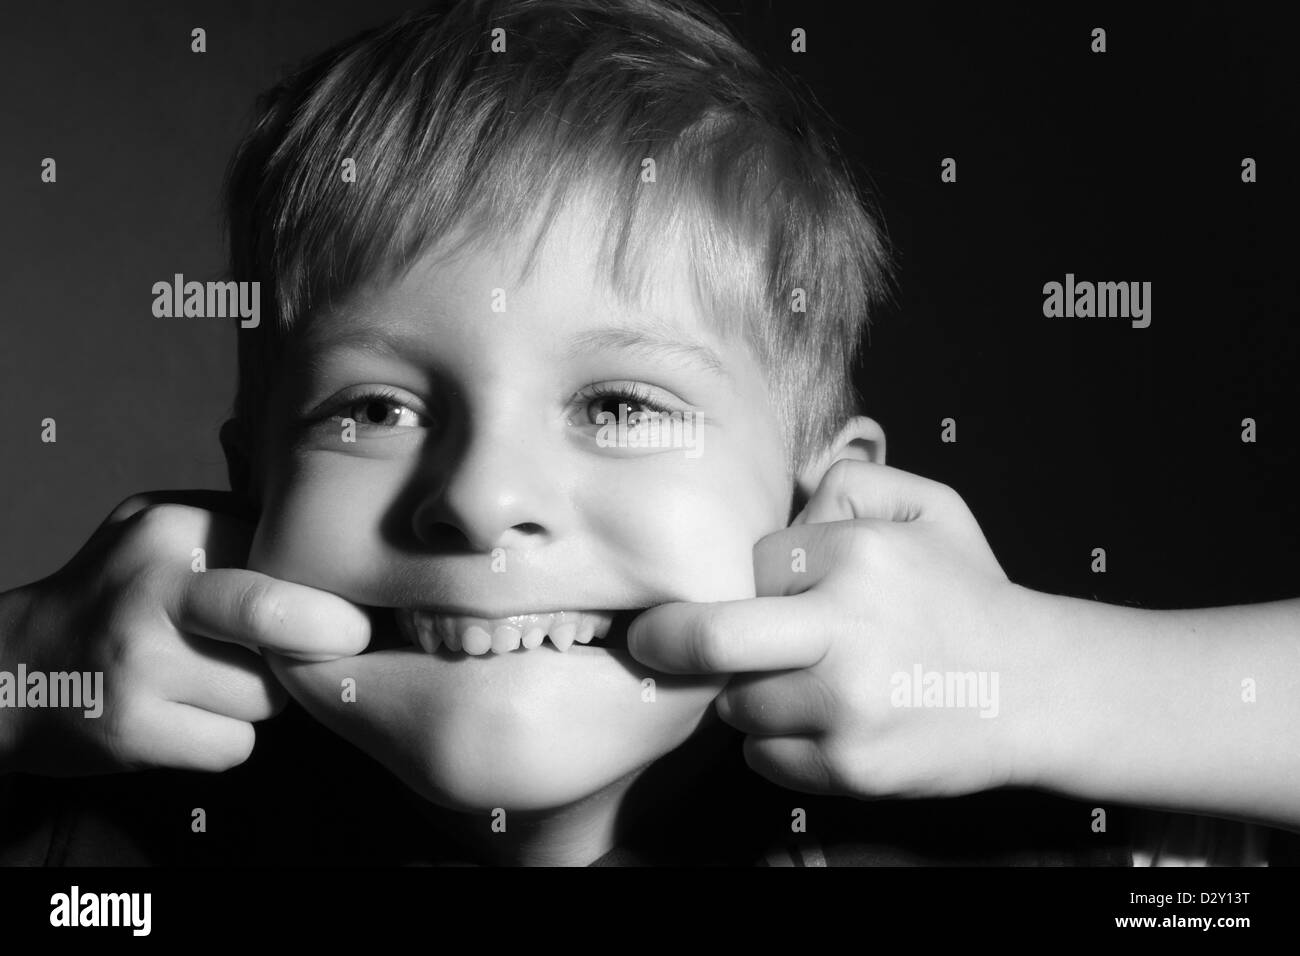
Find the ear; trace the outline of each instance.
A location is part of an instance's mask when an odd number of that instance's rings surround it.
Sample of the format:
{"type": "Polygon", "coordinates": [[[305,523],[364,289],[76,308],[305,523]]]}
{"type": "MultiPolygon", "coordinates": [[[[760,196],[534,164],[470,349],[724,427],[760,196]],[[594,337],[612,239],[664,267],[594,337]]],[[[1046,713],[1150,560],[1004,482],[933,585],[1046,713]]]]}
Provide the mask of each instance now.
{"type": "Polygon", "coordinates": [[[239,499],[252,505],[257,504],[252,481],[252,466],[249,437],[243,426],[235,418],[224,422],[220,429],[219,437],[226,460],[228,474],[231,490],[239,499]]]}
{"type": "Polygon", "coordinates": [[[821,453],[805,464],[796,477],[790,522],[800,513],[819,485],[826,473],[835,462],[842,459],[860,460],[884,465],[886,444],[883,428],[872,419],[864,416],[856,416],[844,425],[833,440],[821,453]]]}

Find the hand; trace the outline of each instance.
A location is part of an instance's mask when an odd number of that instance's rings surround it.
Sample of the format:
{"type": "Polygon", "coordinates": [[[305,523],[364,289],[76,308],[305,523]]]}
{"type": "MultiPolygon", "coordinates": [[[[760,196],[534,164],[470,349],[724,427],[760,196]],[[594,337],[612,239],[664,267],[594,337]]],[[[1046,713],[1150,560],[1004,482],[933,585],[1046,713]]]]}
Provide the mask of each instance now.
{"type": "Polygon", "coordinates": [[[1042,686],[1031,672],[1032,651],[1023,590],[1008,581],[966,505],[951,488],[883,465],[845,459],[834,463],[793,525],[761,539],[754,548],[756,599],[708,604],[667,604],[643,613],[629,628],[629,649],[644,664],[671,673],[736,673],[715,704],[721,718],[745,733],[745,758],[755,771],[791,789],[862,797],[954,795],[1017,782],[1018,736],[1034,730],[1025,718],[1042,686]],[[933,691],[928,699],[946,706],[921,706],[928,697],[914,694],[916,676],[973,674],[969,700],[933,691]]]}
{"type": "Polygon", "coordinates": [[[254,723],[277,714],[288,699],[255,649],[261,646],[298,659],[323,660],[359,653],[369,641],[369,620],[359,608],[333,595],[243,569],[255,525],[234,513],[233,496],[214,492],[181,492],[136,496],[119,505],[71,562],[55,575],[0,597],[0,669],[13,674],[22,663],[28,672],[98,672],[103,674],[99,716],[85,716],[87,708],[0,709],[0,762],[7,769],[62,775],[157,767],[220,771],[244,762],[254,747],[254,723]],[[205,549],[202,572],[194,548],[205,549]]]}

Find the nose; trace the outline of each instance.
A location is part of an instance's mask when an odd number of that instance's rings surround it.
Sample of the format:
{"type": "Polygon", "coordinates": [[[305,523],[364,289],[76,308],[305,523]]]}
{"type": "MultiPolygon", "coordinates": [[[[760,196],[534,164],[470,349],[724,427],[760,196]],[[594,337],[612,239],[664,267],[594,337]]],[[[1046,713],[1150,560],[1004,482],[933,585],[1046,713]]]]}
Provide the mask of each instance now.
{"type": "Polygon", "coordinates": [[[459,459],[445,468],[445,481],[435,482],[413,514],[415,536],[426,546],[487,553],[498,547],[517,550],[543,545],[556,532],[562,498],[547,465],[543,439],[531,439],[518,428],[477,432],[462,449],[459,459]]]}

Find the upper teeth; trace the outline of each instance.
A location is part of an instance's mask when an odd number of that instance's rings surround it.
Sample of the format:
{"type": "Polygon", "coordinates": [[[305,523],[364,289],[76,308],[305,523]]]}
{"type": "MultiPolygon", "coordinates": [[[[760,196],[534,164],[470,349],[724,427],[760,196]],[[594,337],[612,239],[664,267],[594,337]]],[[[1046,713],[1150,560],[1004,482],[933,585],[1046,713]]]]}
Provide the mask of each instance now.
{"type": "Polygon", "coordinates": [[[396,614],[400,630],[407,639],[431,654],[444,644],[451,650],[475,655],[507,653],[522,648],[537,648],[547,636],[560,651],[567,651],[575,642],[585,644],[605,637],[611,626],[612,614],[605,612],[581,611],[561,611],[519,615],[494,619],[463,615],[452,615],[417,609],[398,609],[396,614]]]}

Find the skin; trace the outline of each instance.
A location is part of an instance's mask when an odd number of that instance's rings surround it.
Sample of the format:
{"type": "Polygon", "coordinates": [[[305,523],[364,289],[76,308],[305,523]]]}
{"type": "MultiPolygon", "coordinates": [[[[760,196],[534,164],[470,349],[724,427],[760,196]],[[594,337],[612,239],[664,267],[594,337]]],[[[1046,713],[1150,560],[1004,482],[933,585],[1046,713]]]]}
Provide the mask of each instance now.
{"type": "Polygon", "coordinates": [[[637,618],[628,635],[636,659],[672,674],[736,674],[715,704],[720,717],[743,733],[746,760],[758,773],[790,789],[863,798],[950,796],[1009,785],[1046,789],[1079,798],[1213,815],[1300,830],[1300,750],[1294,745],[1300,717],[1300,600],[1197,610],[1145,610],[1035,592],[1008,581],[965,502],[947,486],[872,461],[837,460],[792,526],[765,537],[754,549],[757,598],[702,606],[662,605],[637,618]],[[919,664],[932,671],[1000,675],[999,708],[987,717],[977,709],[896,705],[893,678],[919,664]],[[797,547],[808,557],[806,569],[794,573],[789,557],[797,547]]]}
{"type": "MultiPolygon", "coordinates": [[[[633,305],[612,294],[596,266],[590,220],[574,213],[553,225],[532,273],[522,276],[524,242],[432,252],[396,281],[365,284],[334,308],[316,315],[295,337],[266,412],[261,450],[261,515],[248,567],[374,608],[377,651],[321,664],[270,657],[277,678],[317,718],[382,761],[416,791],[440,806],[476,815],[486,833],[495,807],[525,822],[497,844],[497,857],[516,862],[588,862],[613,845],[621,800],[640,771],[690,738],[727,679],[724,675],[671,678],[622,653],[580,647],[563,654],[550,646],[464,660],[431,656],[394,638],[389,608],[447,606],[490,617],[548,609],[618,609],[754,598],[754,542],[785,525],[794,491],[764,377],[745,345],[714,335],[690,292],[688,264],[668,254],[648,300],[633,305]],[[599,447],[595,415],[636,398],[593,398],[588,389],[599,383],[637,386],[661,410],[703,415],[702,449],[599,447]],[[724,372],[683,356],[599,340],[598,332],[617,326],[711,349],[724,372]],[[492,289],[505,289],[507,312],[492,312],[492,289]],[[344,417],[356,419],[355,443],[342,441],[344,417]],[[366,397],[376,386],[392,393],[383,406],[366,397]],[[346,679],[355,680],[355,700],[343,701],[346,679]],[[656,681],[653,703],[644,698],[646,678],[656,681]],[[386,338],[392,349],[365,347],[386,338]]],[[[883,450],[883,435],[865,418],[845,441],[883,450]]],[[[810,490],[830,459],[823,459],[799,478],[810,490]]]]}
{"type": "Polygon", "coordinates": [[[0,596],[0,672],[12,673],[22,664],[30,671],[103,673],[100,715],[88,720],[82,708],[0,708],[0,770],[63,776],[165,767],[214,772],[228,769],[246,760],[254,745],[254,723],[274,716],[287,699],[257,649],[314,660],[357,654],[369,641],[368,619],[358,608],[334,595],[277,580],[243,569],[254,529],[231,494],[201,491],[171,491],[135,495],[117,507],[74,558],[56,574],[0,596]],[[196,573],[195,548],[204,550],[206,570],[196,573]]]}

